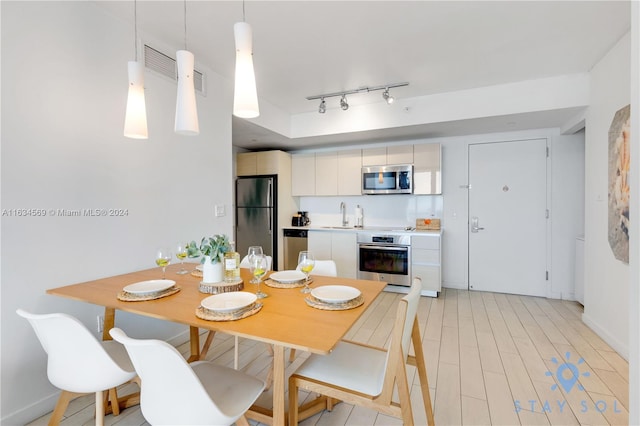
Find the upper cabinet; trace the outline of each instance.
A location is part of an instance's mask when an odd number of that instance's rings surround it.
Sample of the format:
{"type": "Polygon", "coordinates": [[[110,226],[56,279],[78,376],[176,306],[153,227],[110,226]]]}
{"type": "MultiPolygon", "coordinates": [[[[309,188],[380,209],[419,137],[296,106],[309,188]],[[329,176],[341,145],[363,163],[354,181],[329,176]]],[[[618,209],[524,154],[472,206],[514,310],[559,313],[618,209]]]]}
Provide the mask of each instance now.
{"type": "Polygon", "coordinates": [[[361,171],[362,163],[362,157],[361,150],[356,150],[338,151],[337,156],[338,166],[337,195],[361,195],[361,181],[362,175],[361,171]]]}
{"type": "Polygon", "coordinates": [[[277,174],[281,173],[284,167],[288,167],[289,155],[281,151],[274,150],[274,151],[251,152],[241,153],[237,154],[236,165],[236,172],[237,176],[251,176],[277,174]]]}
{"type": "Polygon", "coordinates": [[[325,196],[336,195],[338,184],[338,159],[337,152],[315,153],[315,196],[325,196]]]}
{"type": "Polygon", "coordinates": [[[313,154],[292,154],[292,188],[294,196],[324,196],[347,195],[361,195],[360,183],[361,179],[361,150],[321,152],[313,154]]]}
{"type": "Polygon", "coordinates": [[[442,194],[441,171],[441,144],[420,144],[413,146],[414,166],[414,194],[423,195],[431,195],[442,194]]]}
{"type": "MultiPolygon", "coordinates": [[[[416,145],[402,145],[374,148],[299,154],[292,154],[292,196],[353,196],[362,194],[362,173],[360,169],[364,166],[410,164],[414,164],[414,194],[421,195],[432,195],[441,194],[441,149],[440,144],[420,144],[416,145]]],[[[240,171],[240,162],[237,167],[240,171]]]]}
{"type": "Polygon", "coordinates": [[[292,195],[294,196],[315,195],[316,177],[315,154],[311,153],[312,154],[298,154],[292,155],[292,195]]]}
{"type": "Polygon", "coordinates": [[[362,166],[390,165],[403,164],[413,164],[414,158],[413,145],[401,145],[397,146],[392,146],[377,148],[362,149],[362,166]]]}

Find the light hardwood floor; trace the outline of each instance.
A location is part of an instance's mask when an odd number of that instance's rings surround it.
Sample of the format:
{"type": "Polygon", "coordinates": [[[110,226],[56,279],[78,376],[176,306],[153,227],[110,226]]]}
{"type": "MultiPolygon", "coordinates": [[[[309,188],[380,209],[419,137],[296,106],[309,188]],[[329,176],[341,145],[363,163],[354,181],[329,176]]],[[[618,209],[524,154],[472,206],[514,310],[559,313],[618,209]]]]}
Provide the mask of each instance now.
{"type": "MultiPolygon", "coordinates": [[[[628,424],[628,363],[592,331],[580,321],[582,306],[573,302],[502,294],[445,289],[437,299],[421,297],[419,316],[435,418],[437,425],[517,425],[628,424]],[[571,368],[575,368],[580,376],[576,384],[571,381],[571,368]]],[[[387,346],[399,294],[383,293],[367,311],[345,338],[379,346],[387,346]]],[[[338,404],[332,412],[324,412],[304,421],[302,425],[400,425],[401,421],[375,412],[346,404],[338,404]]],[[[265,345],[241,338],[239,367],[243,370],[262,378],[266,377],[270,361],[265,345]]],[[[73,400],[61,425],[93,425],[93,395],[73,400]]],[[[207,358],[223,365],[233,366],[233,337],[218,334],[207,358]]],[[[105,425],[147,425],[138,406],[125,410],[117,417],[110,415],[105,418],[105,425]]],[[[414,367],[409,367],[412,381],[412,401],[416,425],[426,424],[414,367]]],[[[300,352],[294,362],[287,365],[287,373],[291,374],[307,355],[300,352]]],[[[271,393],[266,391],[257,402],[270,408],[271,393]]],[[[45,425],[50,414],[33,421],[30,425],[45,425]]],[[[301,392],[301,403],[314,396],[301,392]]],[[[186,355],[189,347],[185,344],[178,348],[186,355]]]]}

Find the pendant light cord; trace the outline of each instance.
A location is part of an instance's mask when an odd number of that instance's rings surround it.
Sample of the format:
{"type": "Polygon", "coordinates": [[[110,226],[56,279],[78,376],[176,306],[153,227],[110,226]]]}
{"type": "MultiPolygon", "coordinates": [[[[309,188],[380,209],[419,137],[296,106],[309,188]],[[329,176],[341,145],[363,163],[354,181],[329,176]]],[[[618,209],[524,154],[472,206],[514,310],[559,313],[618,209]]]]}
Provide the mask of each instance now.
{"type": "Polygon", "coordinates": [[[185,50],[187,50],[187,11],[186,0],[184,0],[184,42],[185,50]]]}
{"type": "Polygon", "coordinates": [[[245,15],[245,1],[243,0],[242,4],[243,18],[243,22],[246,22],[245,15]]]}
{"type": "Polygon", "coordinates": [[[138,59],[137,40],[137,2],[138,1],[134,0],[134,44],[135,60],[137,63],[138,59]]]}

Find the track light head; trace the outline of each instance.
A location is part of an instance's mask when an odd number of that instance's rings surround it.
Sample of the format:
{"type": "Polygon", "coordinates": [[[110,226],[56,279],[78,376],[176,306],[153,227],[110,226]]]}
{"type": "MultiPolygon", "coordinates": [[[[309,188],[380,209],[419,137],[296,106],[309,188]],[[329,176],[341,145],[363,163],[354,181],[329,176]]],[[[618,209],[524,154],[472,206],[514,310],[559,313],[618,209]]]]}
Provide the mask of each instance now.
{"type": "Polygon", "coordinates": [[[326,103],[324,99],[325,98],[321,98],[321,102],[319,106],[318,111],[320,114],[324,114],[326,111],[326,103]]]}
{"type": "Polygon", "coordinates": [[[346,95],[343,94],[340,101],[340,105],[341,109],[345,111],[348,110],[349,106],[346,99],[346,95]]]}
{"type": "Polygon", "coordinates": [[[391,104],[395,101],[394,97],[389,94],[389,89],[387,88],[386,87],[382,95],[383,99],[388,103],[386,104],[391,104]]]}

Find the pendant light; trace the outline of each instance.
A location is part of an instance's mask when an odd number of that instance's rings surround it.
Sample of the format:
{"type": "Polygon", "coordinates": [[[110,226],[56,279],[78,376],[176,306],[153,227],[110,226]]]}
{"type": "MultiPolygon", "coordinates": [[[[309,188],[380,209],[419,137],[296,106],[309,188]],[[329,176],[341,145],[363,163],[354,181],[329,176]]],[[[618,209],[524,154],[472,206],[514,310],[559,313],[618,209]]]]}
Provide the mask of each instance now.
{"type": "Polygon", "coordinates": [[[234,25],[234,31],[236,51],[235,85],[233,114],[238,117],[245,118],[254,118],[259,116],[259,110],[252,54],[252,33],[251,26],[245,22],[244,0],[243,1],[243,21],[239,22],[234,25]]]}
{"type": "Polygon", "coordinates": [[[148,135],[144,91],[144,67],[142,63],[138,62],[137,35],[137,2],[134,0],[134,39],[135,61],[128,61],[128,78],[129,84],[128,95],[125,118],[124,133],[125,137],[137,139],[147,139],[148,135]]]}
{"type": "Polygon", "coordinates": [[[184,2],[184,18],[185,46],[184,50],[177,50],[176,57],[178,83],[175,120],[175,132],[184,135],[199,135],[199,128],[194,83],[194,55],[187,50],[186,35],[186,0],[184,2]]]}

